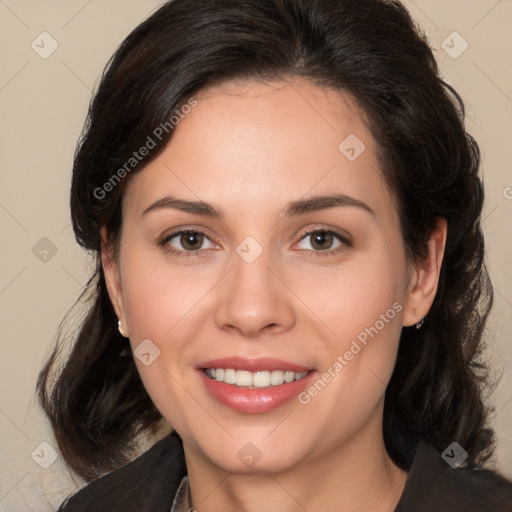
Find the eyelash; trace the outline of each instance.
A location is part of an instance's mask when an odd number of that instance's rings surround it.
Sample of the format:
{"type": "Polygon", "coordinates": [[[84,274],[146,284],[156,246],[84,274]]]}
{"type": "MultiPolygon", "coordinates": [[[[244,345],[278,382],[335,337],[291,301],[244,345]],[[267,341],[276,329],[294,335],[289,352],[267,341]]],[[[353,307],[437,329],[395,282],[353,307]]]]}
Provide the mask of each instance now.
{"type": "Polygon", "coordinates": [[[316,228],[307,231],[302,234],[299,240],[299,242],[311,235],[316,233],[320,233],[331,234],[342,243],[342,246],[336,249],[320,251],[310,250],[306,250],[309,254],[310,257],[334,256],[338,255],[347,248],[353,246],[350,240],[340,232],[336,230],[330,229],[316,228]]]}
{"type": "MultiPolygon", "coordinates": [[[[316,251],[314,250],[304,250],[308,252],[310,257],[315,257],[332,256],[337,255],[348,247],[352,247],[352,242],[345,236],[336,230],[328,229],[316,228],[303,233],[299,240],[299,242],[313,234],[319,233],[332,234],[343,244],[343,246],[333,250],[316,251]]],[[[165,252],[181,257],[199,256],[204,250],[189,251],[183,250],[178,250],[169,246],[169,241],[178,236],[187,233],[200,234],[209,239],[209,237],[203,231],[195,229],[185,229],[173,233],[165,237],[159,244],[165,252]]]]}

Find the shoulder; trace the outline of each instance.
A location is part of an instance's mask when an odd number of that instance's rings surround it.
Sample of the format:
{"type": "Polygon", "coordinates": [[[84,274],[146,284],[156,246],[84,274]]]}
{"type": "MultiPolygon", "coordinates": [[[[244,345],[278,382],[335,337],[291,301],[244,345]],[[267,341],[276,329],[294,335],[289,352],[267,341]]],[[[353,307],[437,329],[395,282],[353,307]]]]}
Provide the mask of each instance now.
{"type": "Polygon", "coordinates": [[[131,462],[120,468],[113,471],[90,483],[66,500],[57,512],[94,512],[141,511],[146,510],[168,512],[172,505],[172,501],[182,479],[186,472],[186,466],[181,441],[178,435],[174,432],[155,444],[146,452],[131,462]]]}
{"type": "Polygon", "coordinates": [[[487,469],[452,468],[432,445],[422,441],[418,446],[404,491],[395,512],[433,512],[449,510],[453,512],[512,512],[512,482],[494,471],[487,469]]]}

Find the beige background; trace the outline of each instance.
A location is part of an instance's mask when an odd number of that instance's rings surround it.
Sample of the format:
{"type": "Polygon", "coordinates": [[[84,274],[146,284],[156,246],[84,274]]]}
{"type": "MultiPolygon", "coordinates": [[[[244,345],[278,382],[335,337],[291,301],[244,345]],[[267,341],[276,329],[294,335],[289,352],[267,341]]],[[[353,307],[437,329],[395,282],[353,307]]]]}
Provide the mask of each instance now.
{"type": "MultiPolygon", "coordinates": [[[[34,398],[35,381],[43,360],[52,345],[57,326],[86,281],[89,269],[85,255],[75,243],[69,221],[68,194],[73,153],[85,116],[91,93],[108,58],[127,33],[159,5],[161,1],[81,0],[54,1],[28,0],[0,0],[0,174],[0,224],[2,231],[0,278],[1,337],[0,352],[0,511],[54,511],[67,493],[76,487],[59,457],[45,469],[38,464],[49,463],[55,442],[34,398]],[[40,53],[51,49],[51,40],[41,32],[48,32],[58,44],[56,51],[44,60],[31,46],[32,41],[40,53]],[[46,262],[41,260],[45,247],[48,251],[46,262]]],[[[492,399],[497,411],[493,421],[498,433],[497,465],[512,478],[512,348],[510,330],[512,311],[511,229],[512,205],[511,131],[512,123],[512,39],[511,34],[512,0],[406,0],[406,5],[428,35],[446,79],[461,93],[467,104],[467,127],[481,145],[487,196],[483,223],[488,247],[488,261],[496,289],[496,300],[489,327],[489,355],[497,372],[504,375],[492,399]],[[447,39],[452,55],[463,50],[463,41],[450,34],[456,30],[470,46],[455,59],[443,50],[442,42],[447,39]]]]}

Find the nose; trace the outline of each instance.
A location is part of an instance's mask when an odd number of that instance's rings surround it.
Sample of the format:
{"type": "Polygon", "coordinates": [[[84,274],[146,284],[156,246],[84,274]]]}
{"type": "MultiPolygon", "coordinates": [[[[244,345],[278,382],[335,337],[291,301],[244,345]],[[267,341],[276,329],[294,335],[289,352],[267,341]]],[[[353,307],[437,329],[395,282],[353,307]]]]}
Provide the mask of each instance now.
{"type": "Polygon", "coordinates": [[[237,331],[246,337],[251,338],[257,337],[267,333],[277,334],[292,328],[296,321],[296,317],[292,301],[293,296],[286,284],[286,279],[270,267],[265,250],[254,262],[248,263],[238,256],[234,254],[234,269],[227,275],[221,290],[217,291],[220,301],[215,314],[216,325],[221,329],[231,331],[237,331]]]}

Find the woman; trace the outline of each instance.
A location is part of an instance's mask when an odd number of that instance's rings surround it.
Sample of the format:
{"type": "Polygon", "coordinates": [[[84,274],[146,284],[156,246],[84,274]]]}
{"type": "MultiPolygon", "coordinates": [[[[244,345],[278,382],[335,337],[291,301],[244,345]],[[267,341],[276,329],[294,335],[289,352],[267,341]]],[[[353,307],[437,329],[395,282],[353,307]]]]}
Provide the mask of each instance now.
{"type": "Polygon", "coordinates": [[[390,0],[246,0],[238,1],[176,0],[163,5],[127,37],[109,63],[94,98],[75,157],[71,195],[73,225],[78,242],[94,255],[97,265],[84,296],[88,309],[64,366],[57,372],[58,345],[41,374],[37,388],[65,461],[90,484],[62,504],[61,511],[257,511],[332,510],[357,511],[512,511],[512,482],[484,466],[496,444],[482,397],[488,378],[480,355],[482,334],[492,301],[480,222],[483,199],[478,146],[464,128],[464,104],[456,92],[441,80],[431,49],[402,5],[390,0]],[[156,435],[166,423],[173,430],[144,454],[132,460],[142,435],[156,435]]]}

